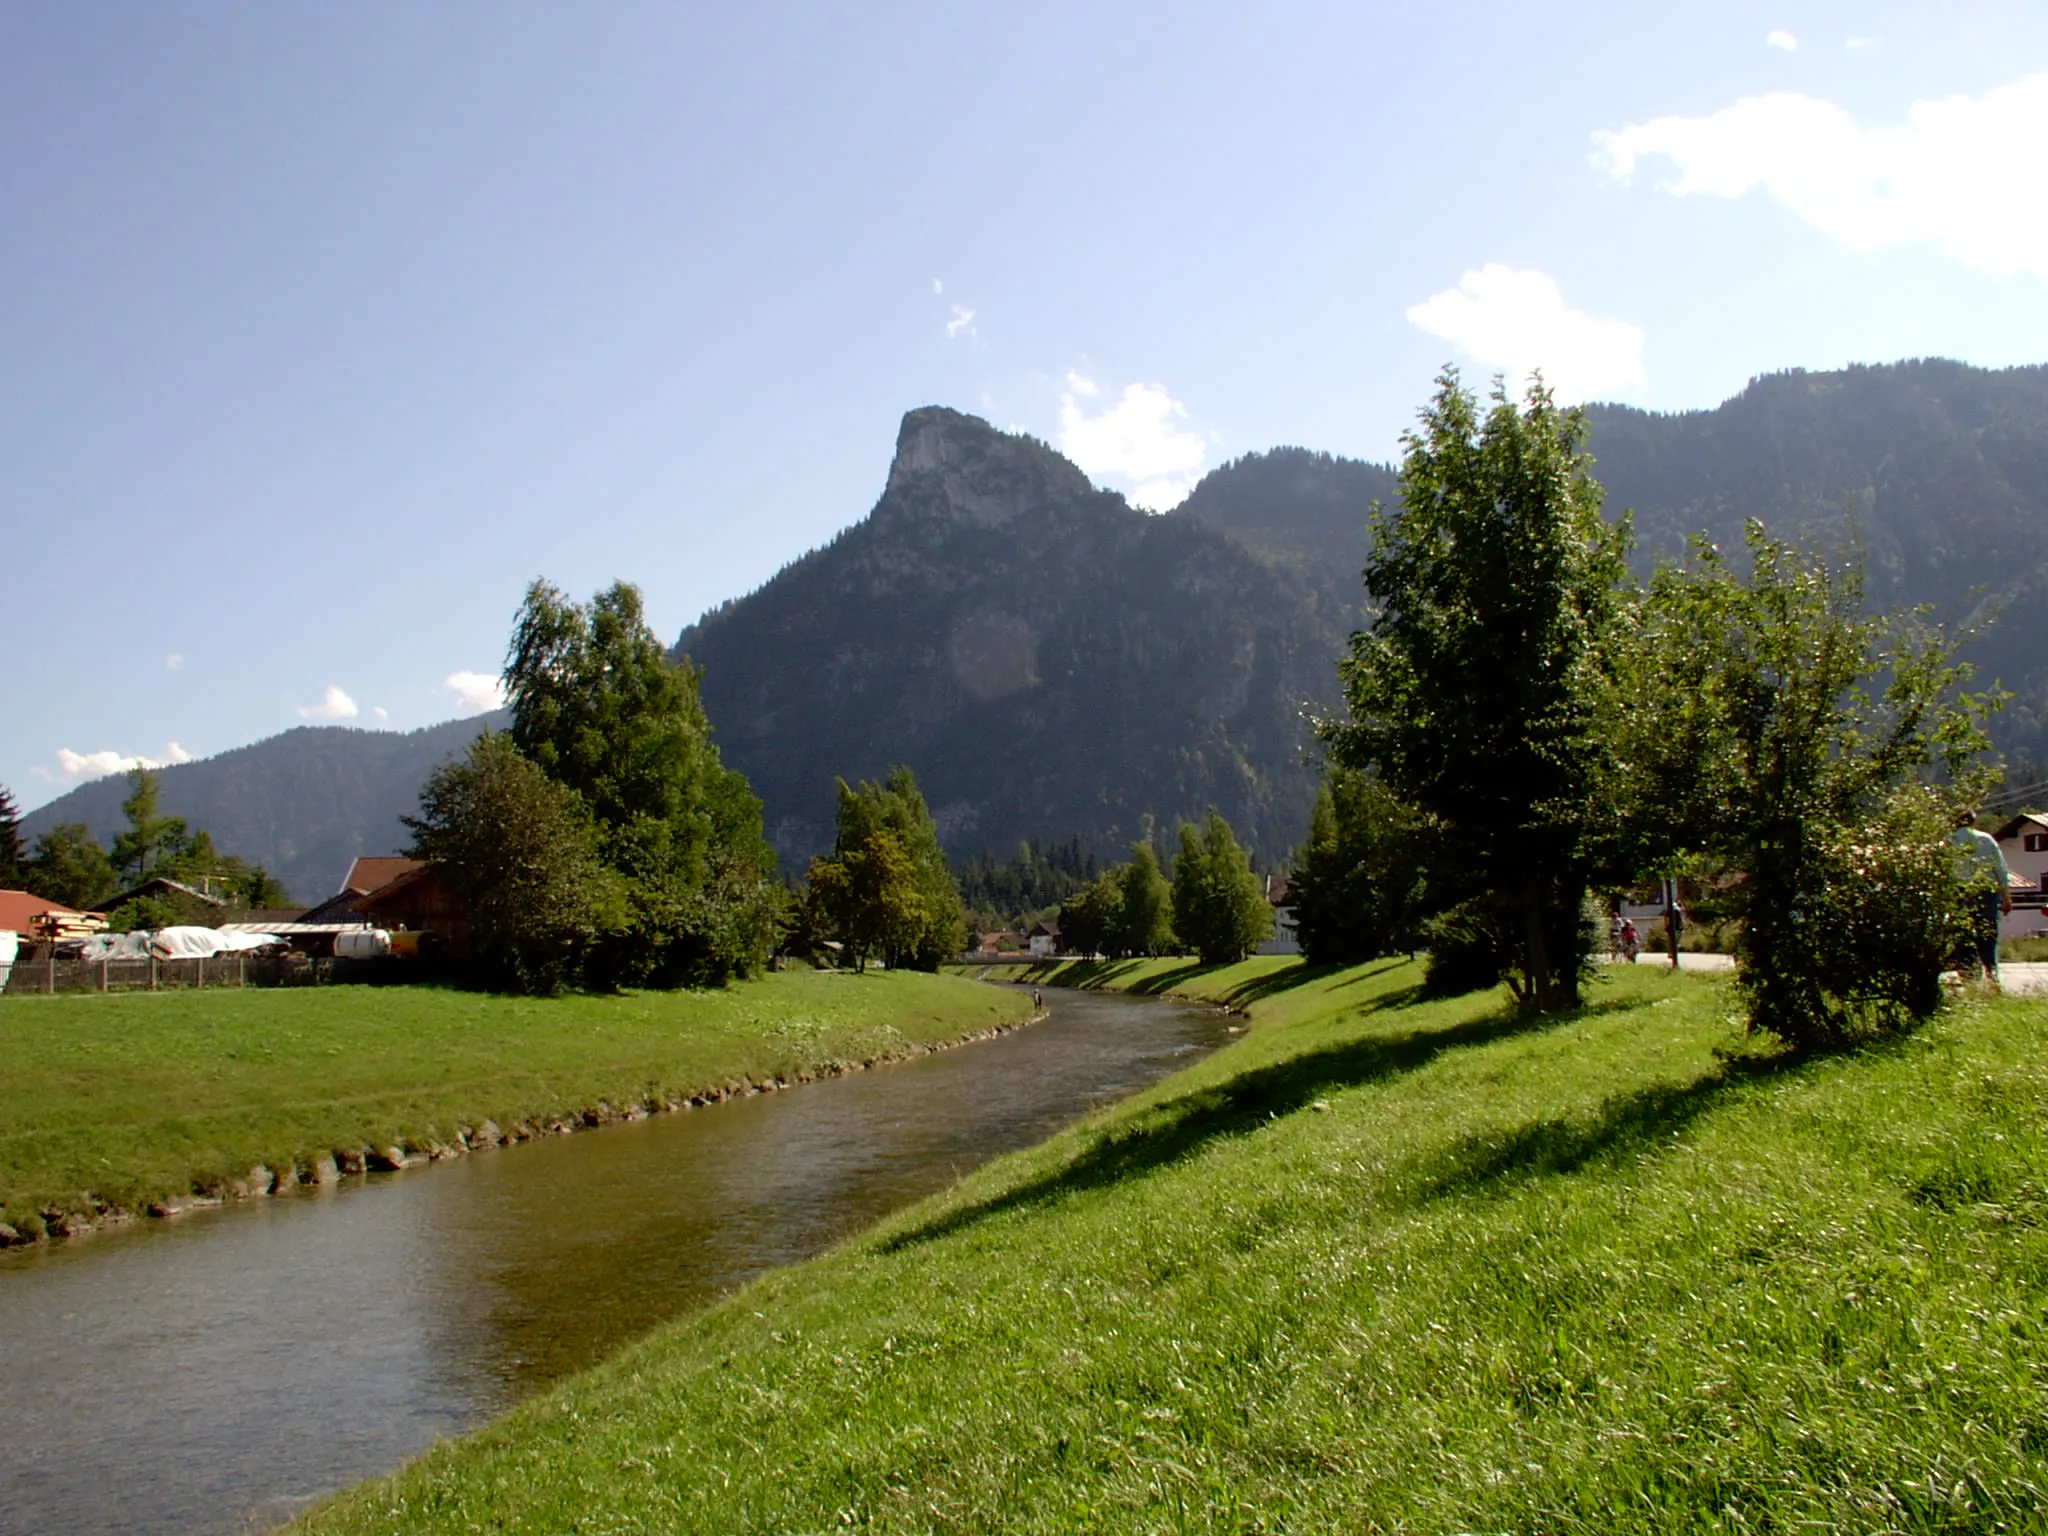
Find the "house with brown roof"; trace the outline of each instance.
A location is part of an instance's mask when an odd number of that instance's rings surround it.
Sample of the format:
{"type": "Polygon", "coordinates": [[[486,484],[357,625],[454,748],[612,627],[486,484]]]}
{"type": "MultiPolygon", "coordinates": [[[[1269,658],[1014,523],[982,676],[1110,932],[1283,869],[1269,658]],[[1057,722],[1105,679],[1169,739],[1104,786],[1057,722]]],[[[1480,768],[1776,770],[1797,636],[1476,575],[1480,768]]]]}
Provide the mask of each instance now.
{"type": "Polygon", "coordinates": [[[23,890],[0,889],[0,931],[11,931],[25,938],[70,936],[93,932],[104,927],[104,920],[97,914],[80,912],[23,890]]]}
{"type": "Polygon", "coordinates": [[[424,867],[425,861],[405,856],[387,855],[383,856],[358,856],[352,862],[339,888],[343,891],[354,890],[363,896],[375,893],[399,878],[424,867]]]}
{"type": "Polygon", "coordinates": [[[437,867],[422,861],[409,861],[416,866],[355,903],[353,908],[375,927],[435,935],[450,955],[461,956],[467,952],[471,926],[469,910],[437,867]]]}

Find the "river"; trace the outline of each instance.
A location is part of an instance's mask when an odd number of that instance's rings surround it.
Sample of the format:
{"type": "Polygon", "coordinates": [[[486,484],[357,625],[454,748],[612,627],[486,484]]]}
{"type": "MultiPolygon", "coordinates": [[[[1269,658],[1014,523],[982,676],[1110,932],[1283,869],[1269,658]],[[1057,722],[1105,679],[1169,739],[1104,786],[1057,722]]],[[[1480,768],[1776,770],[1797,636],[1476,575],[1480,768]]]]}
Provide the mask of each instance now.
{"type": "Polygon", "coordinates": [[[473,1155],[412,1171],[0,1255],[0,1532],[220,1533],[267,1528],[331,1489],[393,1469],[440,1438],[465,1432],[551,1381],[592,1363],[651,1326],[692,1310],[769,1269],[806,1258],[995,1155],[1034,1143],[1086,1111],[1146,1087],[1226,1041],[1229,1020],[1209,1010],[1097,993],[1054,991],[1047,1022],[976,1044],[796,1089],[473,1155]]]}

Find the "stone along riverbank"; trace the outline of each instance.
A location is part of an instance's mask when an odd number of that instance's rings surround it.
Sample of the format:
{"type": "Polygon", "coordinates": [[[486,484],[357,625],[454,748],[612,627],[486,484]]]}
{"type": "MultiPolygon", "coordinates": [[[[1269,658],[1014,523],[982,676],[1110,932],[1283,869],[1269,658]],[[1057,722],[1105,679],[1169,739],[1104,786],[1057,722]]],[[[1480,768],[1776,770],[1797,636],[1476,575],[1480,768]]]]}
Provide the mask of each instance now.
{"type": "MultiPolygon", "coordinates": [[[[220,1532],[288,1512],[319,1491],[392,1467],[438,1438],[471,1427],[541,1385],[600,1360],[620,1343],[757,1275],[820,1250],[999,1152],[1034,1142],[1090,1107],[1133,1092],[1227,1039],[1228,1021],[1211,1010],[1048,992],[1052,1017],[1036,1027],[790,1092],[744,1093],[701,1113],[664,1115],[446,1162],[399,1178],[355,1179],[180,1222],[151,1222],[97,1242],[45,1245],[0,1256],[0,1298],[12,1344],[0,1385],[0,1428],[11,1448],[0,1478],[0,1530],[220,1532]]],[[[1029,1008],[1029,994],[983,989],[1029,1008]]]]}
{"type": "Polygon", "coordinates": [[[4,999],[0,1009],[9,1070],[0,1076],[0,1246],[81,1234],[151,1215],[167,1216],[458,1156],[476,1147],[525,1140],[764,1091],[985,1037],[1028,1020],[1029,997],[945,976],[781,973],[718,992],[543,1000],[497,998],[433,988],[371,988],[4,999]]]}

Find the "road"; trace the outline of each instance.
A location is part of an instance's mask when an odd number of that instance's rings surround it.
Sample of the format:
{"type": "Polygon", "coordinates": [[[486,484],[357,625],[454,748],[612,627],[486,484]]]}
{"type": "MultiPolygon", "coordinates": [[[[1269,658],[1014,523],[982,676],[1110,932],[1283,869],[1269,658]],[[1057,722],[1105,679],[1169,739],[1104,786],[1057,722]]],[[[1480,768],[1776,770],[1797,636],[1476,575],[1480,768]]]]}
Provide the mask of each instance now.
{"type": "MultiPolygon", "coordinates": [[[[2009,995],[2048,996],[2048,963],[2006,962],[2000,969],[2003,988],[2009,995]]],[[[1679,968],[1690,971],[1728,971],[1734,968],[1733,956],[1681,951],[1679,968]]],[[[1661,952],[1646,951],[1634,962],[1639,965],[1669,966],[1668,956],[1661,952]]]]}

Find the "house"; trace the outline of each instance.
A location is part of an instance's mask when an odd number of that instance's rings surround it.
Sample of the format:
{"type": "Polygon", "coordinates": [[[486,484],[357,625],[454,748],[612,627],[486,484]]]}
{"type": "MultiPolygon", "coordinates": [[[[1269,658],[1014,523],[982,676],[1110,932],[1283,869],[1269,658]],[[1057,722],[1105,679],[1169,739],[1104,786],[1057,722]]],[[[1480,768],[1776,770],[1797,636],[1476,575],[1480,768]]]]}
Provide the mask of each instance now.
{"type": "Polygon", "coordinates": [[[2028,812],[2011,818],[1995,835],[2011,872],[2012,911],[2001,920],[2001,938],[2023,937],[2048,932],[2048,912],[2044,912],[2044,899],[2048,894],[2048,815],[2028,812]]]}
{"type": "Polygon", "coordinates": [[[1042,922],[1033,927],[1028,937],[1029,954],[1038,958],[1048,957],[1058,952],[1060,941],[1060,931],[1056,923],[1042,922]]]}
{"type": "Polygon", "coordinates": [[[184,923],[210,922],[213,915],[226,909],[228,903],[205,890],[165,876],[156,876],[106,899],[101,904],[101,911],[113,913],[130,902],[147,899],[162,903],[177,914],[177,921],[184,923]]]}
{"type": "Polygon", "coordinates": [[[336,894],[301,915],[300,922],[320,925],[366,926],[366,921],[358,910],[358,902],[425,867],[425,861],[403,856],[357,856],[352,861],[336,894]]]}
{"type": "Polygon", "coordinates": [[[80,912],[22,890],[0,889],[0,931],[11,931],[25,938],[60,938],[83,937],[104,928],[105,922],[99,914],[80,912]]]}
{"type": "Polygon", "coordinates": [[[424,867],[426,861],[404,856],[389,855],[385,856],[359,856],[353,859],[339,889],[343,891],[354,890],[363,896],[375,893],[399,878],[424,867]]]}
{"type": "Polygon", "coordinates": [[[978,952],[981,957],[991,957],[1008,954],[1019,954],[1027,952],[1028,944],[1027,936],[1020,932],[1008,931],[979,934],[978,952]]]}
{"type": "Polygon", "coordinates": [[[1274,914],[1274,935],[1259,944],[1255,952],[1261,954],[1300,955],[1301,949],[1295,919],[1295,907],[1290,877],[1286,875],[1268,875],[1263,878],[1264,898],[1274,914]]]}
{"type": "Polygon", "coordinates": [[[467,952],[471,927],[468,907],[436,866],[422,861],[405,861],[415,866],[373,892],[356,900],[352,909],[374,927],[435,936],[448,954],[460,957],[467,952]]]}

